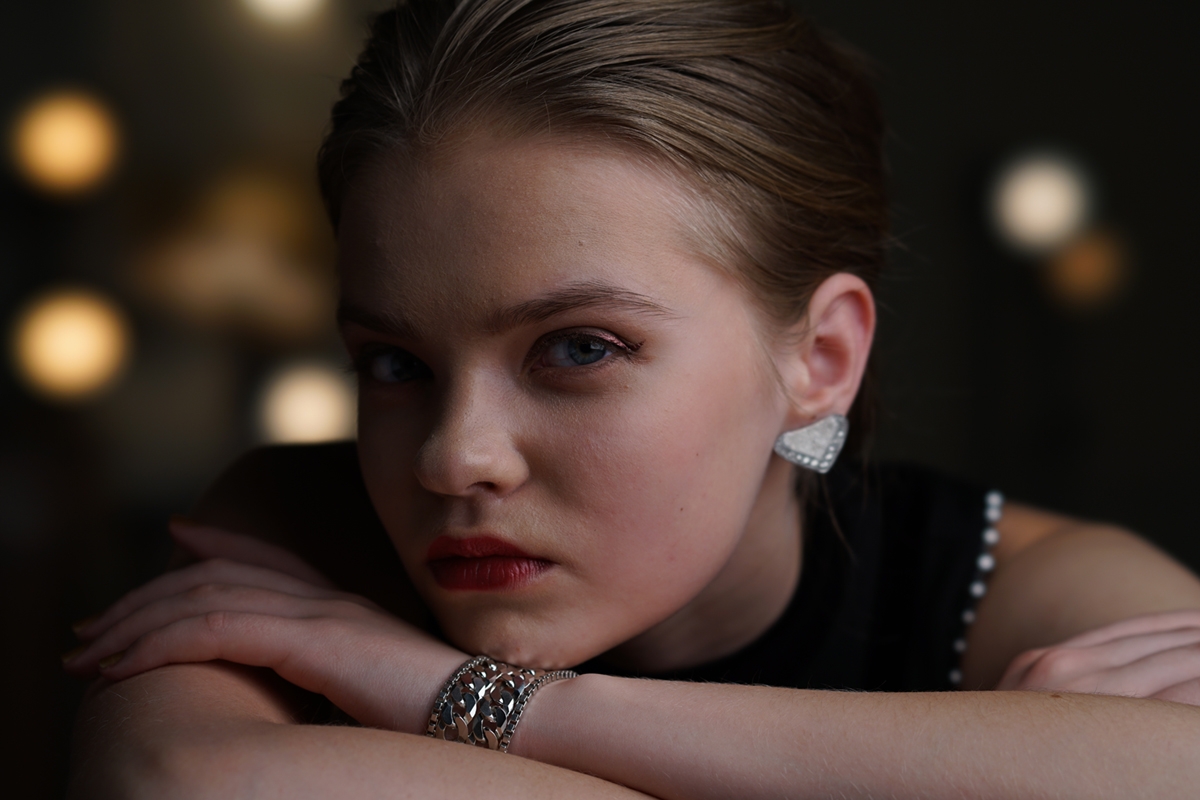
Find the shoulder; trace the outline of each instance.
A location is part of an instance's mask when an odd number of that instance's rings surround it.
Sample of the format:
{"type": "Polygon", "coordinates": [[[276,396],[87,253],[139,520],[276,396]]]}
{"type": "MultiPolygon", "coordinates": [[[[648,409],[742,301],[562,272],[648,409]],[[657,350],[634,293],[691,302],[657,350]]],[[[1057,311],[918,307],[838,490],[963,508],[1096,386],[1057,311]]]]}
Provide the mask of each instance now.
{"type": "Polygon", "coordinates": [[[994,551],[996,567],[987,596],[980,604],[963,669],[977,686],[993,686],[1013,657],[1026,650],[1057,643],[1080,633],[1141,614],[1200,607],[1200,581],[1188,569],[1143,538],[1119,526],[1083,520],[1017,503],[1007,503],[998,524],[1000,539],[994,551]]]}
{"type": "Polygon", "coordinates": [[[1189,570],[1143,537],[1119,526],[1075,518],[1018,503],[1008,503],[997,527],[1001,535],[995,550],[997,589],[1005,589],[1000,580],[1025,583],[1025,595],[1033,588],[1046,585],[1047,598],[1058,597],[1057,609],[1064,625],[1083,626],[1078,630],[1060,631],[1068,635],[1127,616],[1200,605],[1200,582],[1189,570]],[[1072,596],[1086,597],[1087,604],[1069,601],[1072,596]],[[1049,589],[1055,582],[1062,586],[1056,592],[1049,589]],[[1078,609],[1074,615],[1064,614],[1073,607],[1078,609]]]}
{"type": "Polygon", "coordinates": [[[1085,631],[1143,614],[1200,607],[1200,581],[1185,567],[1141,537],[1118,526],[1088,521],[1014,502],[1005,502],[993,511],[989,488],[911,464],[881,464],[847,471],[830,485],[839,517],[850,521],[846,531],[865,563],[876,553],[894,591],[888,596],[917,604],[922,620],[955,640],[964,635],[962,608],[973,606],[961,645],[967,647],[961,662],[964,687],[992,687],[1012,659],[1025,650],[1057,643],[1085,631]],[[989,559],[981,558],[994,540],[989,559]]]}

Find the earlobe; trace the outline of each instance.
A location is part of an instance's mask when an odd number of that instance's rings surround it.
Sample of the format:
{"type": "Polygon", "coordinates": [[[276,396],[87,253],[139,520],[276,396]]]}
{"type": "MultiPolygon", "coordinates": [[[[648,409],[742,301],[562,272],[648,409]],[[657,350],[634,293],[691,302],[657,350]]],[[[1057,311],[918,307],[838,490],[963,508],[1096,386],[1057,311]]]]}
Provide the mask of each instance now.
{"type": "Polygon", "coordinates": [[[859,277],[846,273],[838,273],[825,280],[813,294],[805,319],[792,331],[795,344],[783,357],[790,362],[780,373],[785,379],[792,406],[785,424],[787,428],[803,427],[816,419],[832,414],[846,415],[859,389],[869,358],[876,321],[875,303],[869,287],[859,277]]]}

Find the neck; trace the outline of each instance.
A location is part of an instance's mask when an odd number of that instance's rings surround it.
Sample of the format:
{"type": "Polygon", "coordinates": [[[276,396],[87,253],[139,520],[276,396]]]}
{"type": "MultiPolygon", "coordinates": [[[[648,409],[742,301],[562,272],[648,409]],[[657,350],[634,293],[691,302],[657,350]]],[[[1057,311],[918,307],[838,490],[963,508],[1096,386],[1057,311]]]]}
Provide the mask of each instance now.
{"type": "Polygon", "coordinates": [[[757,639],[784,613],[797,586],[801,568],[802,539],[800,502],[794,490],[794,467],[778,458],[772,458],[761,490],[755,502],[743,535],[728,562],[700,594],[668,619],[606,653],[602,659],[624,670],[652,674],[696,666],[734,653],[757,639]]]}

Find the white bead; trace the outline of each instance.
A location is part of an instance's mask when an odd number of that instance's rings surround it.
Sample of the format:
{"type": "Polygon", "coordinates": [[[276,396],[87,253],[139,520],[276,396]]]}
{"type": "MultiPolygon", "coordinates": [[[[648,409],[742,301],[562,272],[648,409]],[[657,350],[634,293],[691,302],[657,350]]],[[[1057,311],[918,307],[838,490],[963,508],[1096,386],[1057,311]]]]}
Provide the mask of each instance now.
{"type": "Polygon", "coordinates": [[[1000,520],[1002,515],[1001,507],[997,506],[989,506],[985,511],[985,518],[990,522],[994,523],[1000,520]]]}
{"type": "Polygon", "coordinates": [[[970,609],[968,609],[963,612],[962,616],[962,620],[965,624],[969,625],[973,623],[976,619],[976,615],[974,611],[970,609]]]}
{"type": "Polygon", "coordinates": [[[987,589],[985,584],[981,581],[975,581],[970,586],[970,594],[977,599],[983,597],[986,593],[987,589]]]}
{"type": "Polygon", "coordinates": [[[1003,504],[1004,498],[1001,492],[993,490],[986,495],[986,502],[988,506],[999,506],[1003,504]]]}
{"type": "Polygon", "coordinates": [[[988,527],[983,534],[983,541],[990,547],[994,547],[1000,540],[1000,533],[994,528],[988,527]]]}
{"type": "Polygon", "coordinates": [[[950,671],[949,675],[949,679],[951,683],[955,685],[959,685],[962,681],[963,677],[961,671],[956,669],[950,671]]]}
{"type": "Polygon", "coordinates": [[[960,638],[954,642],[953,646],[955,651],[960,654],[965,652],[967,648],[967,644],[965,640],[960,638]]]}
{"type": "Polygon", "coordinates": [[[980,555],[977,561],[978,568],[984,572],[990,572],[995,566],[995,559],[990,553],[985,553],[980,555]]]}

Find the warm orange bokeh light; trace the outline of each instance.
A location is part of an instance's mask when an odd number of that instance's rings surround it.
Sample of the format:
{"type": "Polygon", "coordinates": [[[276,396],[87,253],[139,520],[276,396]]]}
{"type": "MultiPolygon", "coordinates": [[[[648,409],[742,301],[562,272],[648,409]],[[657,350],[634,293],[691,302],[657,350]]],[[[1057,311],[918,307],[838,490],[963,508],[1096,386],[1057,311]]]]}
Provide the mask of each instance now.
{"type": "Polygon", "coordinates": [[[299,21],[313,16],[323,4],[323,0],[244,0],[252,11],[268,21],[285,24],[299,21]]]}
{"type": "Polygon", "coordinates": [[[1111,234],[1103,231],[1092,231],[1080,237],[1057,252],[1048,262],[1046,275],[1052,294],[1062,303],[1070,307],[1080,309],[1096,308],[1106,304],[1118,295],[1126,283],[1128,268],[1126,253],[1120,241],[1111,234]]]}
{"type": "Polygon", "coordinates": [[[117,155],[118,137],[117,125],[112,115],[99,101],[84,94],[75,92],[59,92],[42,97],[34,102],[19,115],[14,128],[12,140],[13,157],[18,170],[34,187],[55,194],[75,194],[94,187],[110,172],[117,155]]]}
{"type": "Polygon", "coordinates": [[[118,309],[103,296],[86,290],[60,290],[36,299],[19,315],[13,332],[12,353],[18,374],[35,392],[57,400],[81,399],[104,389],[119,372],[127,357],[129,346],[128,326],[118,309]]]}
{"type": "Polygon", "coordinates": [[[310,186],[299,180],[266,172],[237,170],[217,177],[196,196],[193,206],[134,262],[133,281],[142,296],[173,317],[209,331],[237,332],[274,345],[295,345],[331,335],[335,289],[333,282],[331,240],[320,204],[310,186]]]}

